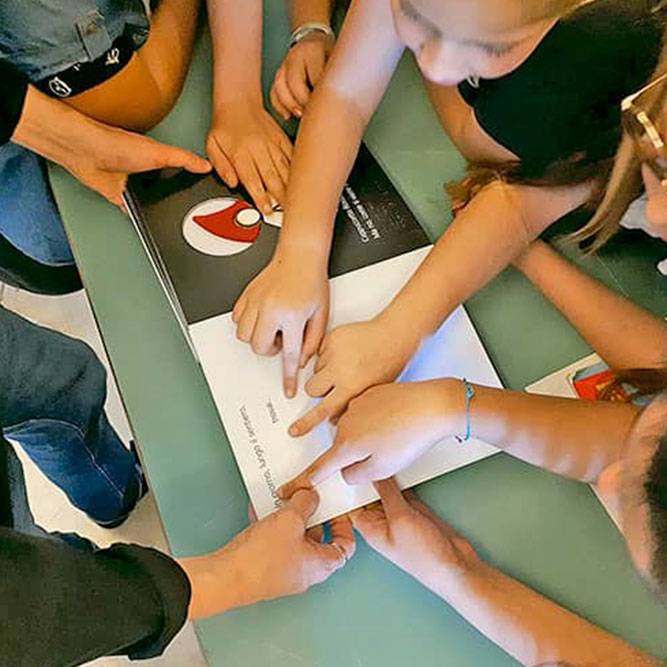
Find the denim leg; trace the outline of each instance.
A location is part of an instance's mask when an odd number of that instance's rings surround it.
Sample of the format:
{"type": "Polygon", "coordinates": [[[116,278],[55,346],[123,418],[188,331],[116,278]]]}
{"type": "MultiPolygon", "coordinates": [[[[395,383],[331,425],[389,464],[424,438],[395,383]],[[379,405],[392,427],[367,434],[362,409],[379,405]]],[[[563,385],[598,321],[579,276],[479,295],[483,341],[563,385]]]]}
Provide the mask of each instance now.
{"type": "Polygon", "coordinates": [[[27,149],[10,142],[0,146],[0,233],[16,248],[34,260],[49,266],[64,266],[74,264],[74,259],[47,179],[44,160],[27,149]]]}
{"type": "Polygon", "coordinates": [[[61,533],[57,532],[49,533],[36,523],[29,505],[22,465],[9,443],[5,441],[0,443],[0,447],[4,447],[6,451],[0,452],[0,456],[5,456],[7,465],[7,480],[9,484],[12,522],[12,528],[18,532],[29,535],[57,541],[64,541],[71,546],[83,551],[94,551],[98,548],[89,540],[75,533],[61,533]]]}
{"type": "Polygon", "coordinates": [[[0,307],[0,411],[6,436],[19,444],[47,477],[64,491],[73,504],[99,523],[108,524],[123,518],[135,505],[142,492],[142,477],[134,454],[125,448],[106,418],[103,408],[106,396],[106,373],[92,350],[85,343],[33,324],[0,307]]]}

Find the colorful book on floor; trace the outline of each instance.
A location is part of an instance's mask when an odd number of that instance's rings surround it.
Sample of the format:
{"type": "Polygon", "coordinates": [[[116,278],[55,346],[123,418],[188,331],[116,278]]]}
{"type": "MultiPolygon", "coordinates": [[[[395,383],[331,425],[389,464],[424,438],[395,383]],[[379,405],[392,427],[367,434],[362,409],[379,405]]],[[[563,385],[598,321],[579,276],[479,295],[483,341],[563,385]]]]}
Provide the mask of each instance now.
{"type": "MultiPolygon", "coordinates": [[[[294,439],[287,434],[287,427],[315,403],[302,389],[312,370],[312,362],[302,375],[298,395],[290,401],[283,396],[280,357],[260,357],[236,338],[230,311],[248,282],[261,271],[273,254],[282,220],[281,210],[263,218],[243,191],[230,191],[213,175],[202,176],[153,172],[132,177],[125,200],[135,226],[206,377],[252,503],[259,518],[266,515],[280,505],[275,489],[301,471],[332,443],[332,428],[325,424],[304,438],[294,439]]],[[[372,317],[386,305],[416,269],[431,247],[427,236],[371,153],[363,146],[342,194],[336,221],[329,271],[331,292],[331,327],[372,317]]],[[[458,376],[493,387],[501,383],[467,314],[461,306],[423,346],[399,379],[403,381],[458,376]]],[[[398,476],[403,489],[491,455],[497,450],[475,439],[461,446],[452,438],[438,444],[398,476]]],[[[321,505],[311,521],[312,526],[376,499],[372,486],[347,486],[338,474],[319,487],[321,505]]],[[[391,341],[378,340],[379,345],[391,345],[391,341]]]]}

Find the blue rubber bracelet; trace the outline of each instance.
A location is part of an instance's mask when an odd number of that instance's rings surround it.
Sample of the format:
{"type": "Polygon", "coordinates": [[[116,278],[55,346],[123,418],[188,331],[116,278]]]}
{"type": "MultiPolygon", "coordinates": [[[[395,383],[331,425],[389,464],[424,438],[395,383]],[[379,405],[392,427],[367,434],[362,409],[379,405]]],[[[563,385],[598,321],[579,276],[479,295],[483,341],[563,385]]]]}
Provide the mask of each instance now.
{"type": "Polygon", "coordinates": [[[464,436],[455,436],[457,441],[461,444],[470,440],[471,436],[471,402],[475,395],[475,389],[465,378],[461,379],[465,389],[465,396],[466,430],[464,436]]]}

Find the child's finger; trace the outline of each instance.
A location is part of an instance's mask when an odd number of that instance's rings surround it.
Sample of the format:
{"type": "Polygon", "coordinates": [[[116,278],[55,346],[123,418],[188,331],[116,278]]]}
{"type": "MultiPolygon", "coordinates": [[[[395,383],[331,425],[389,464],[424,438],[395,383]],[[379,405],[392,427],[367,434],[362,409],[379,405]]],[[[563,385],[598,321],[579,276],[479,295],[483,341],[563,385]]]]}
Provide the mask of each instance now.
{"type": "Polygon", "coordinates": [[[318,425],[343,411],[347,402],[346,398],[339,396],[339,394],[335,389],[327,396],[302,417],[293,423],[289,429],[289,434],[296,438],[306,434],[318,425]]]}
{"type": "Polygon", "coordinates": [[[253,201],[259,210],[266,214],[270,214],[272,210],[271,202],[257,167],[252,156],[245,154],[237,159],[235,166],[240,180],[250,195],[253,201]]]}
{"type": "Polygon", "coordinates": [[[280,106],[288,110],[288,118],[291,116],[300,117],[302,110],[298,102],[293,96],[286,79],[285,66],[282,66],[276,76],[274,83],[273,89],[275,92],[275,96],[280,106]]]}
{"type": "Polygon", "coordinates": [[[238,186],[239,178],[238,173],[231,162],[220,148],[215,140],[212,139],[207,142],[207,154],[216,172],[230,188],[234,188],[238,186]]]}
{"type": "Polygon", "coordinates": [[[247,343],[251,340],[257,319],[258,315],[258,311],[256,307],[252,306],[247,306],[243,311],[242,316],[239,320],[236,331],[236,338],[247,343]]]}
{"type": "Polygon", "coordinates": [[[305,388],[308,395],[314,398],[318,398],[324,396],[330,392],[334,386],[333,378],[331,376],[326,367],[315,373],[307,382],[305,388]]]}
{"type": "Polygon", "coordinates": [[[342,516],[332,520],[330,523],[331,543],[337,546],[345,555],[347,561],[354,555],[356,548],[356,544],[352,522],[348,516],[342,516]]]}
{"type": "Polygon", "coordinates": [[[252,348],[255,353],[262,356],[268,356],[274,347],[278,330],[278,325],[275,318],[275,314],[267,309],[263,309],[259,312],[250,342],[252,348]]]}
{"type": "Polygon", "coordinates": [[[310,95],[310,91],[307,84],[307,73],[304,60],[293,60],[288,62],[287,66],[286,77],[288,87],[292,96],[298,103],[301,109],[305,108],[308,103],[310,95]]]}
{"type": "Polygon", "coordinates": [[[406,513],[410,506],[405,499],[402,494],[394,477],[383,480],[374,483],[374,486],[380,497],[384,510],[389,521],[395,520],[399,516],[406,513]]]}
{"type": "Polygon", "coordinates": [[[307,530],[306,533],[306,537],[316,543],[321,543],[323,539],[324,535],[324,530],[322,524],[314,527],[307,530]]]}
{"type": "Polygon", "coordinates": [[[289,398],[295,396],[298,386],[298,382],[299,364],[303,333],[303,324],[299,324],[292,322],[282,328],[282,352],[283,374],[284,393],[289,398]]]}
{"type": "Polygon", "coordinates": [[[359,454],[351,448],[342,447],[334,445],[314,461],[308,468],[295,478],[281,487],[278,492],[281,498],[290,498],[298,489],[311,488],[326,480],[344,467],[350,465],[358,460],[359,454]]]}
{"type": "Polygon", "coordinates": [[[328,320],[328,309],[324,308],[320,308],[311,319],[307,322],[305,331],[301,356],[299,363],[301,368],[305,367],[309,361],[316,352],[325,333],[328,320]]]}

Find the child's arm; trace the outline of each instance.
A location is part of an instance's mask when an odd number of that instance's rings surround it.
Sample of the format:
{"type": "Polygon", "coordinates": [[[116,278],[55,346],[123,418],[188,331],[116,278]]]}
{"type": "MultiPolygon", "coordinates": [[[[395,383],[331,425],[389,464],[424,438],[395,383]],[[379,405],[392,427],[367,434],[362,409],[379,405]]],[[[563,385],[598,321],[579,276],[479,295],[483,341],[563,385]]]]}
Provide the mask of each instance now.
{"type": "Polygon", "coordinates": [[[590,197],[590,184],[558,188],[518,186],[495,183],[482,190],[456,218],[412,277],[384,311],[371,321],[338,327],[327,336],[322,345],[318,371],[306,387],[312,396],[326,396],[321,402],[294,425],[293,435],[305,434],[318,423],[342,412],[350,400],[372,386],[393,381],[416,351],[422,340],[434,333],[455,308],[480,289],[529,245],[540,232],[563,215],[584,203],[590,197]]]}
{"type": "MultiPolygon", "coordinates": [[[[326,62],[333,48],[334,42],[333,36],[314,29],[293,46],[289,47],[283,61],[276,72],[270,95],[271,105],[286,121],[292,116],[301,118],[311,96],[312,91],[322,76],[326,62]]],[[[333,0],[291,0],[289,4],[291,29],[294,31],[309,23],[318,23],[329,27],[333,0]]]]}
{"type": "Polygon", "coordinates": [[[556,665],[622,667],[658,667],[659,661],[501,572],[482,560],[468,541],[436,515],[413,494],[402,495],[392,479],[376,484],[382,502],[352,513],[353,524],[370,546],[443,599],[475,628],[523,665],[544,667],[556,665]]]}
{"type": "Polygon", "coordinates": [[[470,403],[468,420],[463,382],[453,379],[423,382],[386,384],[371,388],[353,401],[339,420],[333,445],[298,477],[286,486],[285,493],[287,497],[297,489],[320,483],[341,469],[348,484],[359,484],[388,478],[409,465],[437,442],[452,436],[464,436],[470,425],[470,436],[493,445],[522,460],[558,474],[586,482],[596,481],[602,471],[621,457],[628,434],[639,409],[632,404],[584,401],[544,396],[474,385],[475,394],[470,403]]]}
{"type": "Polygon", "coordinates": [[[262,24],[262,0],[208,0],[208,14],[213,43],[213,76],[214,80],[212,122],[207,141],[207,153],[216,170],[230,187],[234,187],[241,181],[257,205],[266,215],[272,212],[271,198],[283,203],[292,150],[290,140],[264,108],[261,87],[262,24]]]}
{"type": "Polygon", "coordinates": [[[267,354],[275,351],[279,332],[283,353],[285,389],[289,396],[295,391],[298,367],[317,351],[328,321],[328,294],[327,267],[334,220],[341,190],[355,158],[363,133],[385,90],[403,50],[394,30],[389,4],[386,0],[358,0],[353,3],[324,77],[317,86],[306,109],[298,137],[290,175],[284,221],[277,248],[270,263],[248,287],[235,306],[234,313],[238,338],[251,343],[256,353],[267,354]]]}
{"type": "Polygon", "coordinates": [[[663,321],[605,286],[576,267],[543,242],[535,241],[526,252],[517,259],[515,265],[553,304],[562,313],[609,366],[617,369],[667,367],[667,324],[663,321]]]}

